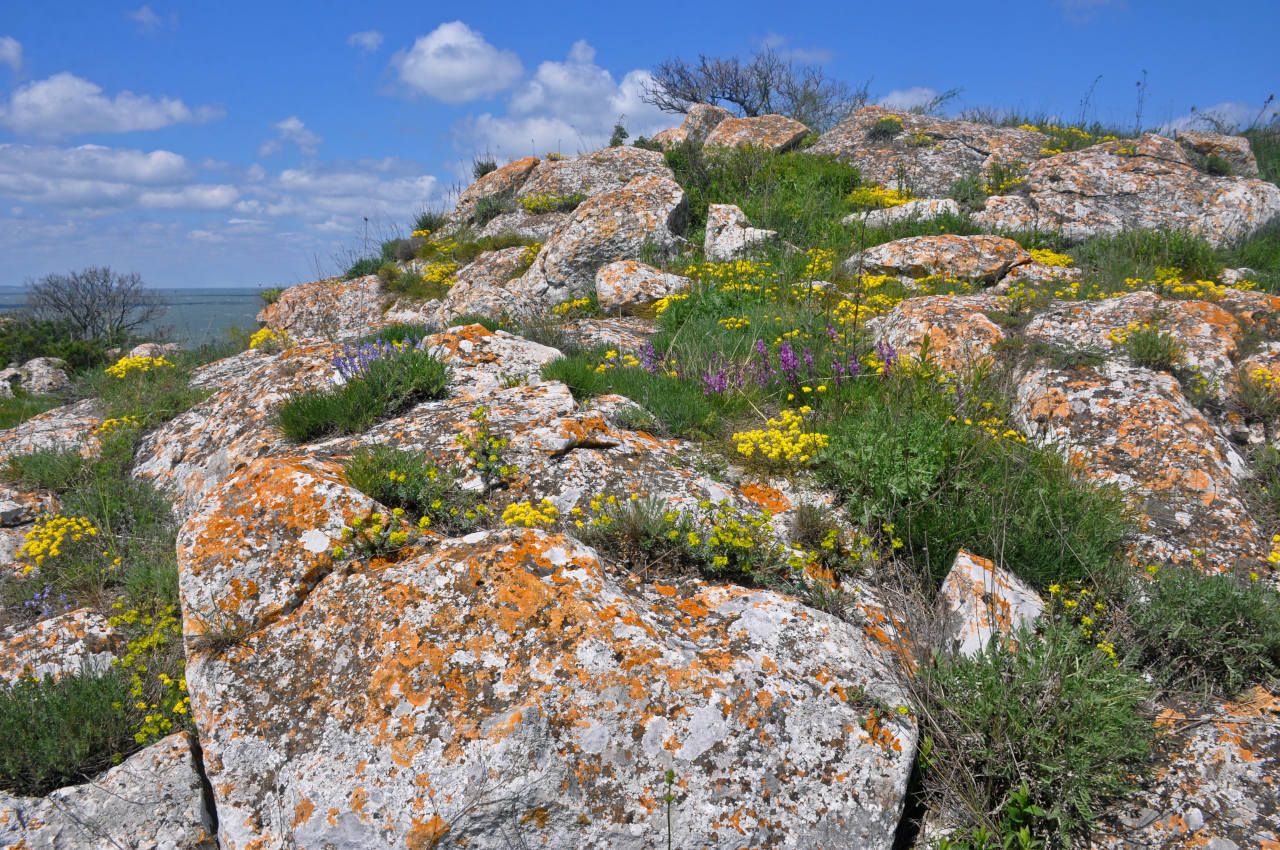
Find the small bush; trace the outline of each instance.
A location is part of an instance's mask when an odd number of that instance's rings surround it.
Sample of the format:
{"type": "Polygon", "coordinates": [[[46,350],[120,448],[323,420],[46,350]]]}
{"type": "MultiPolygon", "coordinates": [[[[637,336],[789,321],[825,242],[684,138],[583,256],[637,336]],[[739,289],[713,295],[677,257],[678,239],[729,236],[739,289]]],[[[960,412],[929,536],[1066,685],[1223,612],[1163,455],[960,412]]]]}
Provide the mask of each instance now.
{"type": "Polygon", "coordinates": [[[284,291],[282,287],[277,286],[266,288],[259,293],[264,303],[268,304],[272,304],[277,301],[284,291]]]}
{"type": "Polygon", "coordinates": [[[1203,237],[1184,231],[1135,230],[1113,235],[1104,235],[1088,240],[1073,248],[1071,253],[1088,273],[1099,275],[1109,284],[1119,289],[1126,278],[1143,278],[1152,276],[1158,268],[1181,269],[1182,275],[1192,280],[1216,280],[1222,269],[1222,264],[1213,248],[1203,237]]]}
{"type": "Polygon", "coordinates": [[[1240,385],[1239,402],[1247,417],[1265,422],[1272,422],[1280,417],[1280,380],[1271,371],[1261,368],[1250,371],[1242,367],[1238,374],[1240,385]]]}
{"type": "Polygon", "coordinates": [[[334,387],[301,393],[279,407],[277,423],[290,442],[300,443],[331,435],[357,433],[420,402],[442,397],[447,385],[447,370],[443,361],[423,351],[391,345],[366,345],[350,353],[342,370],[346,381],[334,387]]]}
{"type": "MultiPolygon", "coordinates": [[[[1142,710],[1151,690],[1139,676],[1087,641],[1073,627],[1049,625],[1041,635],[1026,630],[1017,634],[1015,650],[996,640],[980,657],[946,657],[922,668],[914,687],[921,702],[922,732],[934,745],[925,774],[926,789],[942,795],[950,791],[947,808],[960,808],[972,826],[992,830],[992,813],[1005,812],[1014,801],[1024,813],[1030,805],[1046,813],[1025,823],[1035,837],[1054,846],[1085,834],[1101,803],[1130,789],[1150,750],[1154,728],[1142,710]]],[[[999,836],[996,847],[1021,846],[1004,842],[1013,836],[999,836]]]]}
{"type": "Polygon", "coordinates": [[[1253,685],[1273,686],[1280,681],[1280,593],[1247,578],[1243,580],[1230,575],[1206,576],[1191,568],[1163,567],[1156,572],[1153,580],[1140,584],[1124,611],[1126,625],[1138,650],[1138,662],[1152,673],[1161,687],[1203,696],[1232,696],[1253,685]]]}
{"type": "Polygon", "coordinates": [[[460,485],[466,474],[457,466],[440,466],[419,454],[404,452],[383,445],[358,451],[345,465],[345,473],[350,484],[383,505],[404,511],[411,521],[446,534],[466,533],[486,521],[491,513],[481,502],[481,493],[461,489],[460,485]]]}
{"type": "Polygon", "coordinates": [[[892,139],[902,132],[903,128],[902,120],[895,116],[884,116],[876,121],[868,132],[868,139],[875,141],[887,141],[892,139]]]}
{"type": "Polygon", "coordinates": [[[433,233],[448,223],[448,219],[447,214],[442,211],[435,211],[423,209],[415,216],[414,223],[414,230],[420,232],[433,233]]]}
{"type": "Polygon", "coordinates": [[[379,258],[370,258],[357,259],[347,270],[344,275],[345,279],[350,280],[369,275],[377,274],[382,263],[379,258]]]}
{"type": "Polygon", "coordinates": [[[40,319],[19,315],[0,323],[0,364],[15,363],[20,364],[37,357],[56,357],[65,360],[72,370],[82,370],[96,367],[107,361],[106,349],[127,343],[127,338],[76,339],[74,327],[69,322],[40,319]]]}
{"type": "Polygon", "coordinates": [[[129,358],[125,357],[103,371],[88,372],[77,381],[77,391],[83,396],[98,396],[107,419],[133,418],[143,427],[152,427],[179,415],[203,398],[204,393],[189,386],[189,371],[166,358],[129,358]]]}
{"type": "Polygon", "coordinates": [[[1119,345],[1136,365],[1158,371],[1172,371],[1183,360],[1183,347],[1179,340],[1171,333],[1162,329],[1155,320],[1151,322],[1135,322],[1122,329],[1109,332],[1108,338],[1119,345]]]}
{"type": "Polygon", "coordinates": [[[509,199],[493,196],[489,196],[480,199],[476,204],[474,209],[473,218],[477,227],[482,227],[492,220],[503,214],[513,211],[514,207],[509,199]]]}
{"type": "Polygon", "coordinates": [[[635,139],[632,146],[637,148],[659,152],[663,152],[662,144],[642,136],[635,139]]]}
{"type": "Polygon", "coordinates": [[[496,161],[491,157],[484,157],[473,160],[473,169],[472,167],[473,178],[477,180],[486,175],[498,169],[496,161]]]}
{"type": "Polygon", "coordinates": [[[0,789],[19,796],[41,797],[58,788],[81,783],[108,768],[136,748],[126,706],[130,701],[129,683],[114,671],[42,679],[24,678],[11,685],[0,681],[0,738],[6,742],[0,749],[0,789]]]}
{"type": "Polygon", "coordinates": [[[551,194],[532,194],[520,198],[518,203],[523,210],[530,214],[539,214],[551,212],[568,212],[575,209],[586,200],[586,196],[580,192],[567,195],[551,194]]]}

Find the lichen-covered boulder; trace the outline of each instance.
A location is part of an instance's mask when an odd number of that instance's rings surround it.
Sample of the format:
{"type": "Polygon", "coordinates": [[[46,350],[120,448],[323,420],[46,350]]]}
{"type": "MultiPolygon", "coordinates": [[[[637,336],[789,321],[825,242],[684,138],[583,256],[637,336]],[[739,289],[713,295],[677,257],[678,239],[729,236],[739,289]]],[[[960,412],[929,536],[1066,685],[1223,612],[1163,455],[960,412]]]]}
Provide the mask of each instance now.
{"type": "Polygon", "coordinates": [[[109,623],[107,618],[88,609],[78,609],[38,622],[23,630],[0,632],[0,679],[11,684],[23,677],[44,678],[47,674],[56,678],[67,673],[79,673],[83,670],[99,672],[108,669],[123,643],[123,638],[109,623]]]}
{"type": "Polygon", "coordinates": [[[847,226],[862,224],[869,228],[884,228],[901,221],[923,221],[935,219],[944,215],[960,216],[960,207],[953,199],[920,199],[882,209],[853,213],[842,219],[842,223],[847,226]]]}
{"type": "Polygon", "coordinates": [[[1237,451],[1217,434],[1201,413],[1187,401],[1173,376],[1109,361],[1096,368],[1059,369],[1045,362],[1028,371],[1017,384],[1013,407],[1014,420],[1033,440],[1058,447],[1092,481],[1121,486],[1143,521],[1133,558],[1143,562],[1187,563],[1208,572],[1220,572],[1240,564],[1255,565],[1269,553],[1240,485],[1246,468],[1237,451]]]}
{"type": "Polygon", "coordinates": [[[1177,140],[1187,149],[1206,157],[1216,156],[1228,163],[1235,175],[1244,177],[1257,176],[1259,172],[1256,159],[1249,140],[1242,136],[1196,131],[1182,131],[1177,134],[1177,140]]]}
{"type": "Polygon", "coordinates": [[[138,753],[92,782],[60,789],[43,798],[22,798],[0,792],[0,843],[15,850],[103,850],[107,848],[148,848],[152,850],[218,850],[213,816],[205,805],[202,783],[191,741],[184,732],[167,737],[138,753]]]}
{"type": "Polygon", "coordinates": [[[93,432],[102,422],[95,399],[87,399],[76,403],[49,410],[25,420],[12,428],[0,431],[0,464],[16,455],[43,450],[76,450],[87,456],[97,452],[97,441],[93,432]]]}
{"type": "Polygon", "coordinates": [[[875,323],[874,335],[877,342],[890,346],[899,356],[918,358],[926,351],[930,362],[947,372],[967,373],[991,363],[995,346],[1006,337],[1005,331],[986,314],[992,311],[1007,311],[1007,300],[1001,296],[987,295],[953,296],[929,296],[907,299],[898,304],[884,317],[875,323]]]}
{"type": "Polygon", "coordinates": [[[604,572],[594,551],[567,537],[526,530],[475,534],[398,564],[328,574],[295,611],[231,648],[192,655],[187,674],[224,848],[510,847],[517,846],[651,848],[671,840],[683,847],[738,848],[747,840],[778,847],[891,847],[913,758],[916,728],[910,715],[857,703],[862,694],[890,708],[906,702],[873,640],[851,625],[774,592],[711,586],[696,580],[655,582],[604,572]],[[673,776],[671,808],[664,803],[667,771],[673,776]]]}
{"type": "Polygon", "coordinates": [[[596,274],[595,289],[599,308],[607,314],[618,315],[630,314],[649,306],[660,299],[689,287],[690,280],[681,276],[664,272],[634,260],[624,260],[603,266],[596,274]]]}
{"type": "Polygon", "coordinates": [[[0,376],[0,383],[4,384],[11,390],[16,386],[30,394],[49,394],[62,393],[70,390],[72,385],[67,373],[68,365],[62,358],[50,357],[39,357],[28,360],[16,369],[5,370],[0,376]]]}
{"type": "Polygon", "coordinates": [[[530,213],[518,208],[510,212],[500,214],[480,228],[477,235],[481,237],[495,237],[507,234],[514,234],[520,237],[543,242],[548,241],[568,223],[572,213],[560,211],[530,213]]]}
{"type": "Polygon", "coordinates": [[[454,212],[454,218],[458,220],[467,220],[471,219],[480,200],[491,197],[510,197],[520,188],[534,169],[538,166],[540,161],[537,157],[531,156],[515,160],[480,177],[460,194],[454,212]]]}
{"type": "MultiPolygon", "coordinates": [[[[437,327],[447,327],[455,316],[476,315],[495,318],[528,318],[537,314],[540,305],[528,301],[523,294],[512,287],[510,282],[519,277],[527,267],[528,248],[518,246],[510,248],[484,252],[454,274],[455,282],[441,303],[427,310],[428,322],[437,327]]],[[[387,320],[402,320],[408,317],[405,306],[397,305],[386,316],[387,320]]]]}
{"type": "Polygon", "coordinates": [[[993,639],[1008,640],[1019,628],[1031,626],[1044,612],[1044,603],[1037,593],[1009,572],[995,565],[993,561],[962,550],[958,554],[940,589],[937,604],[943,631],[940,637],[940,647],[943,651],[971,657],[981,654],[993,639]]]}
{"type": "Polygon", "coordinates": [[[741,258],[765,246],[778,243],[777,231],[752,227],[746,215],[739,207],[729,204],[711,204],[708,209],[704,243],[705,257],[712,262],[724,262],[741,258]]]}
{"type": "Polygon", "coordinates": [[[679,185],[667,175],[651,175],[636,178],[615,191],[588,199],[576,209],[569,224],[541,249],[532,266],[520,280],[517,289],[548,307],[586,294],[594,287],[595,273],[603,266],[615,261],[639,256],[643,250],[654,251],[659,257],[672,255],[680,243],[687,218],[687,199],[679,185]]]}
{"type": "Polygon", "coordinates": [[[882,186],[897,186],[900,175],[914,194],[927,198],[945,198],[957,180],[988,173],[993,163],[1029,163],[1041,157],[1049,139],[1039,132],[924,116],[878,106],[869,106],[857,111],[846,120],[822,135],[806,153],[834,155],[838,159],[859,169],[864,181],[882,186]],[[894,130],[892,119],[896,119],[899,129],[894,130]]]}
{"type": "Polygon", "coordinates": [[[707,137],[721,122],[732,117],[732,113],[722,107],[705,104],[691,104],[681,127],[668,129],[655,134],[652,140],[666,148],[688,141],[703,143],[707,137]]]}
{"type": "Polygon", "coordinates": [[[938,235],[910,237],[881,244],[853,255],[843,265],[848,273],[884,274],[908,278],[919,278],[936,275],[967,279],[979,279],[993,283],[999,281],[1014,267],[1031,261],[1031,255],[1012,240],[995,236],[963,236],[944,234],[938,235]]]}
{"type": "Polygon", "coordinates": [[[291,287],[285,290],[276,301],[259,312],[257,319],[264,326],[287,335],[293,342],[311,342],[358,337],[381,318],[380,282],[376,274],[349,280],[331,278],[291,287]]]}
{"type": "Polygon", "coordinates": [[[732,148],[749,147],[781,152],[794,148],[810,133],[809,128],[800,122],[788,117],[776,114],[770,114],[753,117],[728,117],[719,121],[706,137],[703,143],[708,147],[732,148]]]}
{"type": "Polygon", "coordinates": [[[1213,177],[1194,168],[1177,141],[1149,134],[1136,140],[1108,142],[1042,159],[1031,165],[1018,194],[989,197],[983,210],[974,215],[974,221],[988,229],[1060,231],[1069,240],[1081,240],[1097,235],[1142,229],[1189,230],[1218,247],[1246,237],[1280,215],[1280,187],[1265,181],[1242,177],[1213,177]]]}
{"type": "Polygon", "coordinates": [[[517,200],[537,196],[554,196],[563,197],[579,194],[589,198],[615,192],[637,177],[672,177],[661,152],[626,146],[617,146],[584,155],[540,162],[516,193],[517,200]]]}

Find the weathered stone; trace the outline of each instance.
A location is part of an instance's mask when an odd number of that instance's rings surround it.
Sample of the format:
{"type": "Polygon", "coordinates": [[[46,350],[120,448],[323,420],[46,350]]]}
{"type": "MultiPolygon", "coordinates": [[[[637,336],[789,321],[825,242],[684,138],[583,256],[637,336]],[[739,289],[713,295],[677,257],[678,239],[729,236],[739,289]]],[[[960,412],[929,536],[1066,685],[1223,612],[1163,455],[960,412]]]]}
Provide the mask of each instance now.
{"type": "Polygon", "coordinates": [[[823,134],[806,153],[831,155],[859,169],[864,181],[878,185],[897,187],[900,182],[915,195],[928,198],[944,198],[959,179],[988,173],[994,162],[1027,164],[1039,158],[1049,139],[1038,132],[944,119],[870,105],[855,112],[850,118],[823,134]],[[878,122],[890,117],[899,119],[902,130],[890,136],[875,129],[878,122]]]}
{"type": "Polygon", "coordinates": [[[380,280],[375,274],[348,281],[332,278],[287,288],[275,302],[267,306],[258,314],[257,319],[263,325],[286,335],[294,342],[315,342],[323,340],[348,340],[364,333],[382,318],[380,299],[380,280]]]}
{"type": "Polygon", "coordinates": [[[943,630],[939,645],[943,651],[971,657],[982,654],[992,639],[1008,640],[1021,628],[1031,626],[1044,612],[1044,603],[1037,593],[1009,572],[998,567],[991,561],[961,550],[941,587],[937,603],[943,630]]]}
{"type": "Polygon", "coordinates": [[[881,712],[865,731],[867,707],[847,701],[854,687],[889,706],[905,703],[875,643],[854,627],[773,592],[712,586],[691,579],[657,584],[605,573],[593,551],[566,537],[530,530],[477,534],[443,543],[434,552],[381,568],[329,574],[293,613],[224,652],[194,655],[187,673],[219,815],[219,837],[223,848],[427,847],[442,843],[500,849],[519,843],[644,849],[662,844],[667,834],[666,770],[676,776],[670,830],[682,847],[738,848],[746,835],[774,847],[891,847],[914,751],[915,725],[909,715],[881,712]]]}
{"type": "Polygon", "coordinates": [[[748,218],[739,207],[728,204],[711,204],[708,209],[704,245],[705,257],[712,262],[722,262],[738,259],[778,241],[777,231],[751,227],[748,218]]]}
{"type": "Polygon", "coordinates": [[[602,347],[628,352],[638,357],[643,346],[657,330],[651,320],[634,317],[588,318],[574,320],[560,324],[556,328],[569,340],[587,349],[602,347]]]}
{"type": "Polygon", "coordinates": [[[85,670],[99,672],[108,669],[117,651],[123,644],[123,637],[108,623],[108,619],[88,609],[79,609],[35,623],[22,631],[0,633],[0,679],[12,684],[22,677],[42,678],[47,675],[58,677],[67,673],[78,673],[85,670]]]}
{"type": "Polygon", "coordinates": [[[960,296],[922,296],[905,300],[875,325],[874,335],[877,342],[889,345],[902,357],[920,358],[927,346],[928,360],[947,372],[967,373],[991,363],[995,346],[1006,337],[1004,331],[987,316],[988,311],[1007,311],[1007,299],[993,295],[960,296]]]}
{"type": "Polygon", "coordinates": [[[1231,568],[1238,562],[1253,566],[1269,554],[1259,528],[1247,504],[1240,484],[1246,465],[1233,447],[1220,437],[1201,414],[1186,400],[1173,376],[1107,361],[1095,370],[1084,366],[1064,371],[1043,363],[1027,372],[1017,385],[1012,415],[1021,430],[1039,442],[1056,446],[1094,482],[1118,485],[1129,497],[1143,522],[1133,557],[1141,562],[1187,563],[1211,573],[1231,568]]]}
{"type": "Polygon", "coordinates": [[[50,410],[32,417],[9,429],[0,432],[0,464],[18,454],[42,450],[77,450],[86,455],[97,453],[97,441],[93,434],[101,420],[95,400],[89,399],[50,410]]]}
{"type": "Polygon", "coordinates": [[[71,383],[66,371],[70,367],[64,360],[54,357],[40,357],[29,360],[19,368],[21,389],[30,394],[51,394],[65,392],[71,390],[71,383]]]}
{"type": "Polygon", "coordinates": [[[1182,131],[1177,134],[1177,140],[1186,148],[1205,157],[1216,156],[1227,162],[1231,167],[1234,175],[1246,177],[1257,176],[1259,172],[1256,159],[1249,140],[1242,136],[1194,131],[1182,131]]]}
{"type": "Polygon", "coordinates": [[[854,255],[845,262],[844,267],[849,273],[884,274],[914,278],[939,275],[964,279],[980,279],[993,283],[1000,280],[1014,267],[1031,261],[1031,256],[1013,240],[994,236],[962,236],[946,235],[910,237],[881,244],[854,255]]]}
{"type": "Polygon", "coordinates": [[[476,205],[484,198],[495,197],[510,197],[520,188],[540,161],[537,157],[531,156],[515,160],[493,171],[483,175],[462,192],[455,207],[454,216],[456,220],[469,220],[473,217],[476,205]]]}
{"type": "Polygon", "coordinates": [[[541,242],[549,241],[570,221],[571,213],[558,211],[535,214],[528,213],[521,209],[517,210],[497,216],[482,227],[477,234],[482,237],[494,237],[509,233],[513,233],[522,238],[532,239],[541,242]]]}
{"type": "Polygon", "coordinates": [[[661,153],[627,146],[618,146],[579,156],[541,162],[517,192],[517,199],[537,195],[568,196],[579,194],[589,197],[612,194],[637,177],[663,177],[671,180],[672,175],[661,153]]]}
{"type": "Polygon", "coordinates": [[[1224,268],[1220,274],[1218,280],[1223,286],[1234,287],[1245,282],[1256,282],[1258,277],[1258,272],[1253,269],[1245,267],[1239,268],[1224,268]]]}
{"type": "Polygon", "coordinates": [[[657,142],[665,149],[686,141],[702,143],[721,122],[732,117],[732,113],[722,107],[705,104],[694,104],[689,107],[683,123],[680,127],[662,131],[654,135],[652,141],[657,142]]]}
{"type": "Polygon", "coordinates": [[[679,243],[687,218],[687,199],[682,189],[669,177],[656,175],[636,178],[617,191],[591,198],[578,207],[568,225],[543,248],[516,288],[548,307],[586,294],[594,286],[595,271],[611,262],[635,257],[647,248],[661,257],[671,255],[679,243]]]}
{"type": "Polygon", "coordinates": [[[623,260],[602,267],[596,274],[595,289],[600,309],[607,314],[616,315],[632,314],[675,292],[687,289],[690,285],[689,279],[662,271],[633,260],[623,260]]]}
{"type": "Polygon", "coordinates": [[[1061,231],[1065,238],[1074,240],[1138,229],[1188,230],[1219,246],[1244,238],[1280,215],[1280,187],[1265,181],[1240,177],[1211,177],[1193,168],[1181,147],[1173,140],[1147,134],[1136,140],[1106,142],[1082,150],[1065,152],[1033,163],[1017,195],[991,197],[973,220],[990,229],[1061,231]]]}
{"type": "Polygon", "coordinates": [[[1033,261],[1013,267],[1000,283],[1001,286],[1008,286],[1019,283],[1034,287],[1075,283],[1084,281],[1084,272],[1079,268],[1055,266],[1033,261]]]}
{"type": "Polygon", "coordinates": [[[915,200],[895,206],[851,214],[842,219],[842,224],[849,226],[862,223],[869,228],[884,228],[901,221],[917,221],[931,220],[945,215],[960,216],[960,206],[953,200],[948,198],[932,200],[927,199],[915,200]]]}
{"type": "Polygon", "coordinates": [[[798,121],[782,115],[772,114],[747,118],[728,117],[719,121],[703,141],[707,147],[737,148],[746,146],[779,152],[790,150],[799,144],[810,132],[808,127],[798,121]]]}
{"type": "Polygon", "coordinates": [[[181,346],[175,343],[159,343],[150,342],[137,345],[128,352],[128,357],[171,357],[182,350],[181,346]]]}
{"type": "Polygon", "coordinates": [[[21,798],[0,792],[0,838],[4,847],[25,850],[103,850],[107,848],[137,848],[141,850],[217,850],[213,817],[205,807],[201,779],[196,766],[192,744],[185,732],[170,736],[145,749],[92,782],[60,789],[43,798],[21,798]]]}
{"type": "MultiPolygon", "coordinates": [[[[484,252],[454,275],[456,283],[451,287],[444,301],[428,312],[429,323],[437,327],[447,327],[454,317],[465,315],[479,315],[492,318],[529,318],[538,314],[541,305],[529,301],[523,293],[515,289],[511,284],[528,267],[527,256],[529,249],[519,246],[495,251],[484,252]]],[[[387,320],[401,320],[405,317],[400,304],[387,313],[387,320]]]]}

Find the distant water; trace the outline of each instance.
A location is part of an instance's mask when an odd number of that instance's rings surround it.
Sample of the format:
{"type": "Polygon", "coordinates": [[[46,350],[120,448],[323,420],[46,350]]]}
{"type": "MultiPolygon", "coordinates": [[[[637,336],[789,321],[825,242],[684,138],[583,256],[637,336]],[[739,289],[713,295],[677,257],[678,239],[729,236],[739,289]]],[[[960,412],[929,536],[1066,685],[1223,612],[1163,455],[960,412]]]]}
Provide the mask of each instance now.
{"type": "MultiPolygon", "coordinates": [[[[251,331],[257,328],[256,313],[265,306],[257,288],[190,288],[186,289],[157,289],[152,291],[160,296],[165,306],[164,314],[157,324],[160,329],[168,331],[169,339],[186,347],[193,347],[218,339],[233,327],[251,331]]],[[[24,289],[18,287],[0,287],[0,311],[21,310],[25,303],[24,289]]]]}

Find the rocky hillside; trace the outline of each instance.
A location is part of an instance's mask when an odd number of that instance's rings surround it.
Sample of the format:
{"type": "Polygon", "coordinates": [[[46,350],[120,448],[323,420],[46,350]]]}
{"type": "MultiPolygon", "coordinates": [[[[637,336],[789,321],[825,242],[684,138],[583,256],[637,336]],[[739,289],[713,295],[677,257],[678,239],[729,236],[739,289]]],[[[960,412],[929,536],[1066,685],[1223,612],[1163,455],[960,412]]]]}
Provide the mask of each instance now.
{"type": "Polygon", "coordinates": [[[0,732],[26,743],[0,758],[0,836],[7,847],[324,848],[697,848],[1280,847],[1280,594],[1280,187],[1263,179],[1247,138],[1203,133],[1116,139],[1058,127],[997,127],[868,108],[819,137],[785,116],[742,119],[702,105],[652,146],[518,160],[481,176],[433,226],[385,245],[379,273],[294,286],[263,311],[249,350],[202,364],[150,345],[123,356],[85,397],[2,431],[0,732]]]}

